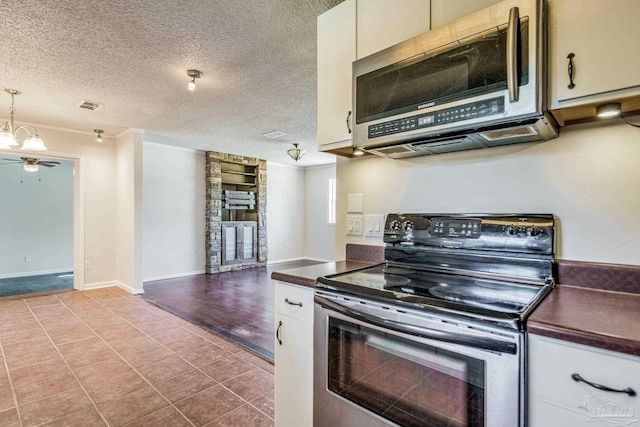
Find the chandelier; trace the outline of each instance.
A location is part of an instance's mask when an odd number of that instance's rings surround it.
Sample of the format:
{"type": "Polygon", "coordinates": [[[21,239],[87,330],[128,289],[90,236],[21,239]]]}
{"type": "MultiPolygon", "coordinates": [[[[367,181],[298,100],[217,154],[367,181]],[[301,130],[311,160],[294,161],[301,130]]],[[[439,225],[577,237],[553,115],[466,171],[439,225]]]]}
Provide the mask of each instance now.
{"type": "Polygon", "coordinates": [[[5,89],[5,91],[11,95],[10,120],[5,123],[0,130],[0,149],[11,149],[16,146],[18,146],[17,137],[19,132],[22,131],[26,132],[26,137],[22,143],[21,150],[40,151],[48,150],[39,136],[37,131],[34,127],[26,125],[20,126],[17,128],[14,127],[14,115],[15,111],[14,106],[14,99],[15,95],[19,95],[22,92],[12,89],[5,89]]]}
{"type": "Polygon", "coordinates": [[[293,160],[297,161],[303,157],[305,155],[306,151],[299,148],[298,147],[299,143],[293,143],[294,147],[294,148],[286,150],[288,154],[293,160]]]}

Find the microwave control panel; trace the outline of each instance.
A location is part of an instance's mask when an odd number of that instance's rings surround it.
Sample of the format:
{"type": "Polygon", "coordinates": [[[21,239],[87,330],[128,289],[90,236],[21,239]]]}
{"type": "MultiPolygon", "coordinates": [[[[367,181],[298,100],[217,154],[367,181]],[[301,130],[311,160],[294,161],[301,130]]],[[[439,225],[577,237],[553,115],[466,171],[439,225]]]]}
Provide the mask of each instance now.
{"type": "Polygon", "coordinates": [[[478,101],[415,116],[406,118],[389,121],[368,126],[368,137],[369,139],[425,128],[495,115],[504,113],[505,110],[504,97],[496,97],[485,100],[478,101]]]}

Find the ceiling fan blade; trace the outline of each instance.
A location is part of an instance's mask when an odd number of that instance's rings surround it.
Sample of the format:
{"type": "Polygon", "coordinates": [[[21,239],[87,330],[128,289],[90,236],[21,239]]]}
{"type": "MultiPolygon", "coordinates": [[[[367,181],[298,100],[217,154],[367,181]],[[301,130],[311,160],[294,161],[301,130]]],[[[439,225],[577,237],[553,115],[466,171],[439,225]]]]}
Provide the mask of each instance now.
{"type": "Polygon", "coordinates": [[[54,167],[56,166],[52,164],[42,163],[38,163],[38,166],[49,167],[49,168],[54,167]]]}
{"type": "Polygon", "coordinates": [[[12,162],[21,162],[24,160],[18,159],[11,159],[3,158],[0,160],[4,160],[12,162]]]}
{"type": "Polygon", "coordinates": [[[8,162],[4,163],[0,163],[0,165],[16,165],[19,163],[11,162],[8,162]]]}
{"type": "Polygon", "coordinates": [[[38,164],[43,165],[50,165],[52,166],[61,164],[60,162],[52,161],[40,161],[42,162],[38,162],[38,164]]]}

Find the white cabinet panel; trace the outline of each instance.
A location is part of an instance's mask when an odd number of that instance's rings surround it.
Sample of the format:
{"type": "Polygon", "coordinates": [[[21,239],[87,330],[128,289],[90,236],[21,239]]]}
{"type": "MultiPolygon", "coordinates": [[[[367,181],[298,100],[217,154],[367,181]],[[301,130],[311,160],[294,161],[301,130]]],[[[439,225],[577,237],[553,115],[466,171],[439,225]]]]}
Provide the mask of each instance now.
{"type": "Polygon", "coordinates": [[[628,355],[534,335],[529,335],[529,415],[530,427],[547,427],[551,426],[574,427],[582,427],[593,426],[595,422],[610,424],[617,422],[640,422],[640,400],[637,396],[600,390],[582,382],[578,382],[571,378],[576,373],[587,381],[617,389],[625,389],[629,387],[640,393],[640,357],[628,355]]]}
{"type": "Polygon", "coordinates": [[[430,29],[430,0],[359,0],[357,4],[357,58],[359,59],[387,48],[398,43],[427,31],[430,29]]]}
{"type": "Polygon", "coordinates": [[[347,0],[318,17],[317,52],[318,56],[317,69],[317,88],[318,92],[317,103],[318,146],[320,150],[327,149],[325,146],[333,144],[329,149],[339,146],[351,146],[351,136],[347,123],[348,116],[351,109],[352,63],[356,58],[356,0],[347,0]]]}
{"type": "Polygon", "coordinates": [[[495,4],[502,0],[475,0],[471,1],[467,0],[431,0],[431,29],[435,29],[467,15],[495,4]]]}
{"type": "Polygon", "coordinates": [[[312,427],[313,419],[313,288],[309,288],[276,282],[275,326],[275,425],[279,427],[312,427]],[[302,302],[302,306],[284,303],[285,298],[292,302],[302,302]]]}
{"type": "Polygon", "coordinates": [[[598,101],[612,100],[623,95],[640,94],[640,74],[637,69],[640,64],[640,50],[637,45],[640,40],[640,26],[637,21],[640,14],[640,0],[617,0],[611,3],[600,0],[549,0],[549,57],[551,92],[551,108],[558,108],[598,101]],[[575,88],[569,89],[568,61],[567,57],[570,53],[574,53],[573,63],[575,88]]]}

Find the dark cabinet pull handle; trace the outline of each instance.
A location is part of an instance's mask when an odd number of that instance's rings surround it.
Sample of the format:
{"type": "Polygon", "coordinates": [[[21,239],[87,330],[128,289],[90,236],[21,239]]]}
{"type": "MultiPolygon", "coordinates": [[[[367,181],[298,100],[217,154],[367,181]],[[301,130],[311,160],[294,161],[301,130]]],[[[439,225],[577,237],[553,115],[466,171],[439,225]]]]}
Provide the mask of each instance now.
{"type": "Polygon", "coordinates": [[[301,307],[303,306],[302,302],[293,302],[289,300],[287,299],[289,298],[285,298],[285,303],[287,303],[287,304],[301,307]]]}
{"type": "Polygon", "coordinates": [[[280,330],[283,324],[282,325],[282,321],[279,321],[278,327],[276,331],[276,338],[280,346],[281,344],[282,346],[282,341],[279,336],[280,330]]]}
{"type": "Polygon", "coordinates": [[[349,121],[350,117],[351,117],[352,111],[349,111],[346,120],[346,124],[348,131],[349,134],[353,133],[352,132],[349,121]]]}
{"type": "Polygon", "coordinates": [[[629,387],[621,390],[613,389],[599,384],[593,383],[584,379],[579,374],[575,373],[571,376],[574,381],[579,382],[583,382],[597,389],[604,391],[619,393],[625,393],[631,396],[636,396],[636,391],[629,387]]]}
{"type": "Polygon", "coordinates": [[[567,57],[568,60],[569,58],[568,67],[569,83],[568,88],[570,89],[574,89],[575,85],[573,81],[574,75],[574,66],[573,59],[576,55],[573,53],[569,53],[567,57]]]}

